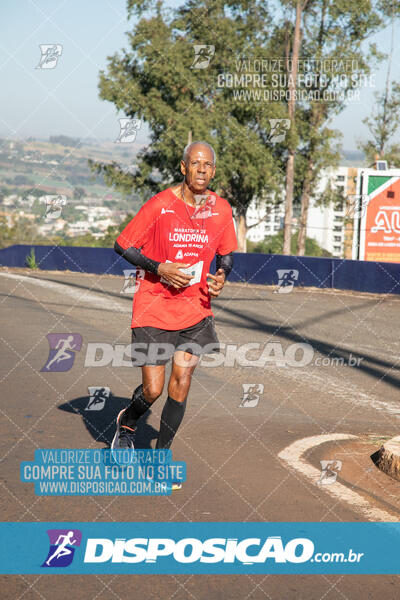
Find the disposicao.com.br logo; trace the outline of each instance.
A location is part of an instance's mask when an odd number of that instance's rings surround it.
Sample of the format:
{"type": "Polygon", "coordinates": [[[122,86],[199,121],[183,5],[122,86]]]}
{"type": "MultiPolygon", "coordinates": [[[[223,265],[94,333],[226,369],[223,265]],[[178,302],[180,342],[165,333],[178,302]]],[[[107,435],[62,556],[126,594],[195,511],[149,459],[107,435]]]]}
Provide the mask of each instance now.
{"type": "Polygon", "coordinates": [[[343,552],[329,553],[314,553],[314,543],[309,538],[293,538],[285,544],[280,536],[270,536],[265,539],[259,538],[247,538],[240,540],[236,538],[210,538],[203,540],[191,537],[176,540],[169,538],[118,538],[114,539],[96,538],[88,538],[84,558],[84,563],[104,563],[108,562],[117,563],[157,563],[168,557],[181,564],[198,563],[233,563],[237,562],[247,565],[265,563],[269,560],[279,563],[304,563],[309,561],[318,563],[337,562],[359,562],[363,554],[357,553],[350,549],[347,554],[343,552]]]}
{"type": "MultiPolygon", "coordinates": [[[[400,573],[398,554],[400,535],[400,523],[286,522],[97,522],[54,523],[31,522],[0,523],[0,536],[4,543],[0,547],[0,574],[53,574],[59,572],[70,574],[175,574],[179,573],[202,574],[258,574],[262,573],[301,574],[321,573],[366,574],[400,573]],[[380,552],[382,547],[389,548],[387,553],[380,552]]],[[[157,500],[162,511],[166,499],[160,496],[157,500]]]]}

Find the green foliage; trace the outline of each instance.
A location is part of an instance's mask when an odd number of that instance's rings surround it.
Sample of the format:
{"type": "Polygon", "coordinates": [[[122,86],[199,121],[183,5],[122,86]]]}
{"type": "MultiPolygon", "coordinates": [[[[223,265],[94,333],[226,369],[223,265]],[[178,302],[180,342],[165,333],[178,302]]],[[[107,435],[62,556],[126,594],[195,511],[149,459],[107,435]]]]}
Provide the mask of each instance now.
{"type": "MultiPolygon", "coordinates": [[[[244,215],[252,198],[264,198],[278,191],[284,177],[279,155],[268,141],[270,127],[269,118],[284,116],[285,109],[279,103],[234,101],[231,89],[216,86],[218,73],[236,71],[235,58],[242,56],[250,57],[265,54],[264,42],[269,38],[271,18],[265,1],[246,0],[230,4],[229,11],[221,0],[188,0],[183,6],[168,15],[163,13],[162,4],[158,3],[154,16],[142,17],[130,35],[128,48],[110,58],[107,71],[100,73],[100,97],[111,102],[129,117],[139,117],[149,125],[151,142],[139,155],[135,173],[124,172],[115,162],[108,164],[90,162],[91,169],[103,175],[106,183],[125,192],[145,186],[154,193],[182,178],[178,167],[190,132],[193,140],[202,139],[213,145],[217,155],[217,169],[213,187],[244,215]],[[193,69],[195,43],[215,46],[215,53],[208,69],[193,69]]],[[[140,13],[147,3],[129,2],[129,11],[140,13]]]]}
{"type": "Polygon", "coordinates": [[[122,223],[116,226],[109,226],[106,233],[105,237],[100,239],[103,247],[113,247],[116,239],[120,233],[128,224],[132,219],[134,215],[132,214],[128,214],[122,223]]]}
{"type": "MultiPolygon", "coordinates": [[[[277,254],[283,254],[283,230],[273,236],[267,236],[262,242],[248,242],[248,251],[254,253],[277,254]]],[[[319,246],[315,240],[311,238],[306,238],[305,251],[305,256],[324,257],[331,257],[330,253],[319,246]]],[[[297,236],[293,235],[291,241],[291,254],[296,255],[297,236]]]]}
{"type": "Polygon", "coordinates": [[[370,132],[371,138],[365,142],[358,143],[367,158],[370,165],[374,162],[377,155],[380,160],[387,160],[389,165],[393,167],[400,167],[400,144],[396,143],[390,143],[400,127],[400,83],[393,82],[390,91],[386,92],[375,92],[375,105],[371,116],[364,119],[363,121],[367,126],[370,132]]]}
{"type": "Polygon", "coordinates": [[[18,219],[18,221],[10,227],[7,226],[7,222],[5,216],[0,216],[0,248],[7,247],[14,244],[26,244],[37,243],[42,237],[38,235],[36,227],[29,219],[23,218],[18,219]]]}
{"type": "MultiPolygon", "coordinates": [[[[305,15],[301,57],[305,61],[324,61],[325,68],[321,76],[314,77],[308,90],[319,94],[316,99],[306,102],[297,102],[296,121],[300,140],[296,153],[296,163],[295,196],[300,197],[303,190],[305,175],[310,169],[311,185],[315,183],[323,168],[338,166],[340,157],[340,141],[342,136],[340,132],[329,127],[330,120],[342,111],[346,104],[346,94],[353,90],[354,83],[352,77],[368,74],[381,57],[373,45],[366,43],[367,39],[383,25],[383,18],[378,6],[358,0],[352,2],[316,0],[308,3],[305,15]],[[335,66],[340,58],[340,66],[335,66]],[[338,94],[334,96],[329,93],[338,94]]],[[[318,69],[312,68],[310,74],[317,73],[318,69]]],[[[365,91],[361,88],[359,98],[365,91]]]]}
{"type": "Polygon", "coordinates": [[[335,210],[342,210],[346,199],[343,188],[339,187],[335,185],[333,180],[329,180],[325,188],[319,194],[315,193],[314,196],[314,205],[318,207],[327,206],[331,206],[335,207],[335,210]]]}
{"type": "Polygon", "coordinates": [[[30,255],[29,253],[26,257],[26,265],[31,269],[35,270],[39,268],[37,262],[36,264],[36,260],[34,248],[31,248],[30,255]]]}
{"type": "MultiPolygon", "coordinates": [[[[139,153],[135,173],[125,171],[115,161],[107,164],[90,161],[91,170],[104,177],[106,184],[127,193],[147,187],[153,194],[180,179],[179,162],[190,131],[192,140],[203,139],[213,145],[217,154],[217,167],[214,188],[232,204],[238,217],[244,217],[251,200],[261,202],[282,202],[288,147],[296,148],[294,201],[305,200],[323,168],[338,165],[340,133],[329,127],[330,120],[343,109],[346,103],[345,94],[334,100],[298,100],[294,119],[284,141],[277,144],[271,142],[271,118],[288,118],[287,100],[270,102],[251,100],[241,102],[234,99],[232,89],[218,85],[218,75],[225,73],[246,74],[236,66],[241,57],[272,59],[290,54],[293,44],[294,14],[297,2],[293,0],[281,0],[282,12],[269,13],[270,4],[263,0],[238,0],[227,4],[221,0],[188,0],[176,9],[167,11],[160,0],[128,0],[128,16],[137,15],[138,22],[129,34],[127,48],[109,58],[107,69],[100,72],[99,90],[101,98],[110,102],[128,117],[141,119],[149,126],[151,143],[139,153]],[[216,47],[208,68],[193,69],[195,43],[216,47]]],[[[303,3],[301,59],[336,61],[339,57],[345,66],[339,73],[334,66],[319,78],[317,68],[313,85],[302,84],[303,91],[347,91],[353,85],[349,76],[346,85],[333,83],[336,75],[353,75],[352,65],[356,64],[359,73],[368,73],[379,55],[373,45],[367,46],[366,39],[383,25],[391,0],[376,4],[365,0],[310,0],[303,3]]],[[[266,73],[267,89],[271,90],[271,73],[266,73]]]]}

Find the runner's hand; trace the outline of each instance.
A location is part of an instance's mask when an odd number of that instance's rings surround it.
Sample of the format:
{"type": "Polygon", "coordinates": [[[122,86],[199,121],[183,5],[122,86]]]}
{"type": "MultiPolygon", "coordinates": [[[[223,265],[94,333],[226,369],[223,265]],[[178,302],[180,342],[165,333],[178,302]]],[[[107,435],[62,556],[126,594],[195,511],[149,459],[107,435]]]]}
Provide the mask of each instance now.
{"type": "Polygon", "coordinates": [[[160,263],[157,273],[160,277],[164,278],[167,282],[177,289],[187,286],[190,281],[193,277],[186,274],[181,271],[181,269],[190,266],[189,263],[160,263]]]}
{"type": "Polygon", "coordinates": [[[213,275],[207,272],[207,276],[214,280],[208,283],[209,294],[213,297],[218,297],[220,293],[223,288],[225,281],[225,271],[221,268],[213,275]]]}

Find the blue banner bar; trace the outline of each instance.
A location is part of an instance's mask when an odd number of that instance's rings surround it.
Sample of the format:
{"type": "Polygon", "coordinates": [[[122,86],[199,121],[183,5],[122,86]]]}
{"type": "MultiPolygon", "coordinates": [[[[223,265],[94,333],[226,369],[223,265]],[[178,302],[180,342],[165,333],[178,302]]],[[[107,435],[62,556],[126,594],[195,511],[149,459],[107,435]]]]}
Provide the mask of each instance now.
{"type": "Polygon", "coordinates": [[[22,461],[20,467],[20,477],[22,482],[33,482],[36,495],[57,496],[94,495],[170,495],[173,483],[180,483],[186,480],[186,464],[182,461],[172,461],[172,454],[170,450],[142,450],[76,449],[36,449],[34,461],[22,461]]]}
{"type": "Polygon", "coordinates": [[[191,574],[399,574],[400,523],[280,523],[194,522],[176,523],[172,522],[72,523],[0,523],[1,543],[0,574],[7,574],[191,574]]]}

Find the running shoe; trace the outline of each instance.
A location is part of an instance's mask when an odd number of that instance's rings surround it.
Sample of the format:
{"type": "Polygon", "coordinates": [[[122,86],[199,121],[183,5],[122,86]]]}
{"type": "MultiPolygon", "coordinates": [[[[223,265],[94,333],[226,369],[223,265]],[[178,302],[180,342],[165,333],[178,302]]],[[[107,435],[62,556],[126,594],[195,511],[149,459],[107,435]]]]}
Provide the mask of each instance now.
{"type": "Polygon", "coordinates": [[[122,409],[118,415],[116,421],[116,431],[113,439],[111,445],[111,450],[121,450],[134,449],[134,439],[136,428],[132,428],[125,426],[121,426],[120,422],[122,414],[124,413],[126,409],[122,409]]]}
{"type": "MultiPolygon", "coordinates": [[[[182,482],[170,482],[172,483],[165,482],[164,485],[166,485],[169,492],[170,491],[176,491],[182,489],[182,482]]],[[[154,480],[152,477],[148,476],[147,478],[146,476],[147,481],[152,482],[153,484],[154,480]]],[[[162,483],[160,480],[158,483],[162,483]]]]}
{"type": "Polygon", "coordinates": [[[182,489],[182,483],[180,482],[173,482],[171,485],[172,491],[176,491],[182,489]]]}

